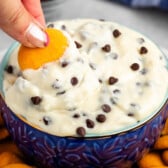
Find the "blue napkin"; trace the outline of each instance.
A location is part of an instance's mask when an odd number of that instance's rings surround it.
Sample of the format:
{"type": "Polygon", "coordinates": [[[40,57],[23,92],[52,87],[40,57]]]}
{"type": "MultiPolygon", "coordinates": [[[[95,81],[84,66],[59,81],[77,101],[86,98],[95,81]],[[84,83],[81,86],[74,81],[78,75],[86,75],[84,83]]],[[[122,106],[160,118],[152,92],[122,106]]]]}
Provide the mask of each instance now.
{"type": "Polygon", "coordinates": [[[144,7],[142,8],[147,7],[151,7],[158,8],[166,10],[168,10],[168,0],[112,0],[118,2],[125,4],[129,6],[136,7],[144,7]]]}

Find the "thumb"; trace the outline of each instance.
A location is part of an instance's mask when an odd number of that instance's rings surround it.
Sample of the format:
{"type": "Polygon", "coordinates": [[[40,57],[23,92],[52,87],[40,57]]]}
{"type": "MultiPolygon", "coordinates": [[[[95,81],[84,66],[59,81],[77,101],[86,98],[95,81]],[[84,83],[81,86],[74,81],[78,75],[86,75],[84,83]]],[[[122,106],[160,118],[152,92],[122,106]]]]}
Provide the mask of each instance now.
{"type": "Polygon", "coordinates": [[[39,24],[32,15],[28,13],[21,1],[22,0],[15,0],[15,2],[12,1],[14,0],[6,0],[0,3],[0,28],[12,37],[24,45],[28,47],[43,47],[47,45],[48,41],[48,37],[44,30],[44,27],[39,24]]]}

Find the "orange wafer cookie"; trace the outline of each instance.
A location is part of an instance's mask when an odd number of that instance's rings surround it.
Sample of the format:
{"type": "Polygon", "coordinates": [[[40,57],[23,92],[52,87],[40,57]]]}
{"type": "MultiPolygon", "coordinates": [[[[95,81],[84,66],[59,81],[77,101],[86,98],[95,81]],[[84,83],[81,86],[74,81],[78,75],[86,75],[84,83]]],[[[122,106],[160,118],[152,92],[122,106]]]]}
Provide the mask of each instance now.
{"type": "Polygon", "coordinates": [[[162,154],[162,158],[165,164],[168,165],[168,150],[166,150],[168,149],[164,150],[162,154]]]}
{"type": "Polygon", "coordinates": [[[11,152],[21,157],[22,157],[22,154],[18,148],[15,143],[10,140],[6,140],[2,142],[0,142],[0,154],[4,152],[11,152]]]}
{"type": "Polygon", "coordinates": [[[4,152],[0,154],[0,167],[3,167],[9,164],[16,163],[22,163],[23,162],[18,156],[11,152],[4,152]]]}
{"type": "Polygon", "coordinates": [[[4,122],[0,111],[0,126],[3,126],[4,124],[4,122]]]}
{"type": "Polygon", "coordinates": [[[162,131],[162,135],[168,135],[168,119],[167,119],[163,130],[162,131]]]}
{"type": "Polygon", "coordinates": [[[36,167],[31,166],[21,163],[12,163],[14,164],[10,164],[3,167],[4,168],[34,168],[36,167]]]}
{"type": "Polygon", "coordinates": [[[152,152],[147,154],[139,161],[139,162],[138,164],[140,168],[154,168],[159,167],[157,168],[163,167],[165,166],[161,158],[159,153],[157,152],[152,152]]]}
{"type": "Polygon", "coordinates": [[[46,47],[42,48],[29,48],[22,45],[21,46],[19,50],[18,57],[18,62],[21,69],[21,70],[30,69],[37,69],[39,68],[46,63],[51,62],[55,60],[57,60],[63,55],[65,51],[68,46],[68,40],[66,36],[59,30],[50,28],[47,28],[46,31],[49,37],[49,43],[46,47]]]}
{"type": "Polygon", "coordinates": [[[2,140],[8,137],[9,137],[9,133],[7,129],[4,127],[2,128],[0,128],[0,140],[2,140]]]}

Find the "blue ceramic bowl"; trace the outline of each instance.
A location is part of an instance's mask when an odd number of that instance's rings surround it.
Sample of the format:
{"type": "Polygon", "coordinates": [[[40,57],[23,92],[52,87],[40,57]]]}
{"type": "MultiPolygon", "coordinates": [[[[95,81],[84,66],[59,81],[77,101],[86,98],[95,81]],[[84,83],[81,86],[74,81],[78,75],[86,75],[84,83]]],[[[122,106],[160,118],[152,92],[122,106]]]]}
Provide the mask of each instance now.
{"type": "Polygon", "coordinates": [[[11,54],[16,47],[16,43],[7,53],[4,58],[1,64],[0,85],[1,89],[0,104],[0,110],[5,121],[7,127],[14,141],[25,155],[31,160],[41,167],[48,168],[115,168],[129,168],[143,156],[154,144],[157,139],[160,135],[162,129],[168,116],[168,101],[167,96],[161,106],[151,117],[147,119],[132,127],[111,135],[98,137],[94,136],[94,137],[81,138],[77,137],[61,137],[49,134],[30,125],[20,118],[13,112],[10,109],[5,103],[3,94],[2,89],[3,71],[11,54]]]}

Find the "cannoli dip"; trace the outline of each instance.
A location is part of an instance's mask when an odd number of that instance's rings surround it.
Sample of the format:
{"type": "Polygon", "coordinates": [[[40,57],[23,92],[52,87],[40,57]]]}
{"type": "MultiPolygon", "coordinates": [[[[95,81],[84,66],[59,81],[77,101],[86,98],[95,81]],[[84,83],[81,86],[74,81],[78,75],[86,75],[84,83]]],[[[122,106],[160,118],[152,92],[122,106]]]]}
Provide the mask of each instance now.
{"type": "Polygon", "coordinates": [[[19,46],[13,52],[5,69],[3,86],[5,98],[7,104],[13,112],[20,116],[29,123],[34,126],[39,128],[44,131],[59,136],[96,136],[107,135],[115,133],[137,125],[143,122],[156,113],[161,107],[166,99],[168,87],[168,75],[167,62],[165,57],[161,52],[156,45],[143,35],[137,32],[116,23],[101,20],[87,19],[77,19],[73,20],[66,20],[49,23],[48,27],[61,30],[65,34],[69,40],[69,45],[60,59],[45,64],[36,70],[32,69],[20,70],[17,60],[19,46]]]}

